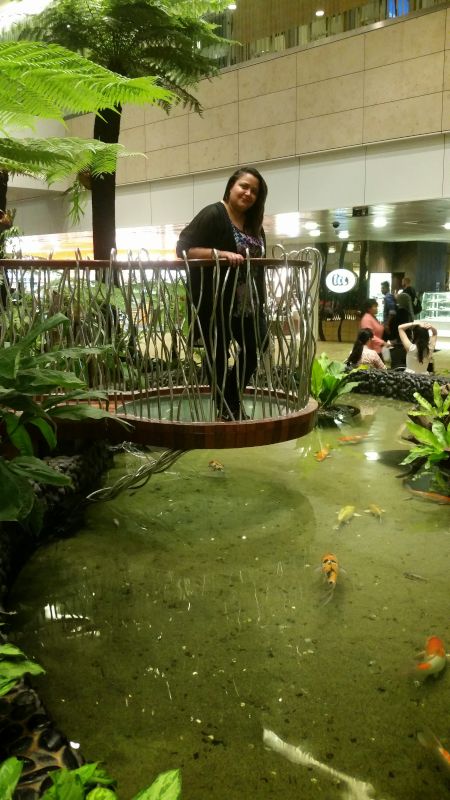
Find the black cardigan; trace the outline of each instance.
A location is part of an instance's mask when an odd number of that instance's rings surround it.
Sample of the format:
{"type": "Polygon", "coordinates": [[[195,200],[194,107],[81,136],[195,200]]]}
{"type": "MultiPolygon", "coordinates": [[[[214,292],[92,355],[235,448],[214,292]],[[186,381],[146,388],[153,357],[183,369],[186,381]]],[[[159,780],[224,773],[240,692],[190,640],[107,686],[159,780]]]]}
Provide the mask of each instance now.
{"type": "MultiPolygon", "coordinates": [[[[202,209],[182,231],[176,246],[177,257],[183,257],[183,251],[188,252],[190,248],[200,247],[231,252],[237,252],[236,244],[232,225],[224,204],[219,201],[202,209]]],[[[214,293],[213,278],[214,271],[212,267],[197,267],[191,266],[189,270],[190,287],[194,304],[197,310],[199,320],[201,324],[204,336],[208,336],[208,328],[213,306],[214,293]]],[[[220,265],[218,302],[223,296],[223,318],[227,319],[232,301],[234,280],[234,276],[226,263],[220,265]]],[[[262,302],[265,295],[264,288],[264,273],[262,269],[257,272],[255,279],[258,295],[262,302]]],[[[265,245],[265,236],[263,230],[261,234],[265,245]]],[[[218,319],[222,318],[222,314],[218,314],[218,319]]],[[[195,339],[199,332],[197,327],[195,339]]]]}

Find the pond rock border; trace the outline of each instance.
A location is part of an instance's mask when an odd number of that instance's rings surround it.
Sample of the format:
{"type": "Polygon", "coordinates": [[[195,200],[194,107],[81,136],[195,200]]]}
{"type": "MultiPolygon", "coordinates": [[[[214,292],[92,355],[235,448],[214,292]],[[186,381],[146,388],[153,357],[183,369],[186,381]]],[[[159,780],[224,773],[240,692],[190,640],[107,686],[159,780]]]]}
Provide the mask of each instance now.
{"type": "MultiPolygon", "coordinates": [[[[3,613],[9,590],[20,570],[38,547],[51,540],[69,536],[83,524],[86,495],[101,485],[102,476],[112,460],[111,451],[105,442],[97,442],[70,455],[62,454],[44,460],[54,468],[72,478],[73,487],[36,487],[36,493],[44,505],[44,521],[40,534],[34,535],[17,523],[0,523],[0,602],[3,613]]],[[[58,729],[43,705],[37,693],[26,678],[0,699],[0,762],[11,756],[19,757],[24,763],[21,779],[14,793],[14,800],[37,800],[51,784],[51,772],[62,767],[73,769],[85,762],[80,751],[73,748],[67,738],[58,729]]],[[[7,622],[8,616],[0,615],[2,622],[7,622]]],[[[78,448],[74,441],[73,450],[78,448]]],[[[0,640],[5,638],[0,633],[0,640]]]]}
{"type": "Polygon", "coordinates": [[[423,374],[411,373],[394,369],[385,370],[370,368],[353,371],[349,380],[357,382],[358,386],[354,387],[352,391],[356,393],[387,397],[415,403],[414,393],[418,392],[429,402],[433,403],[433,385],[436,381],[440,386],[446,386],[450,393],[450,376],[440,376],[429,373],[423,374]]]}

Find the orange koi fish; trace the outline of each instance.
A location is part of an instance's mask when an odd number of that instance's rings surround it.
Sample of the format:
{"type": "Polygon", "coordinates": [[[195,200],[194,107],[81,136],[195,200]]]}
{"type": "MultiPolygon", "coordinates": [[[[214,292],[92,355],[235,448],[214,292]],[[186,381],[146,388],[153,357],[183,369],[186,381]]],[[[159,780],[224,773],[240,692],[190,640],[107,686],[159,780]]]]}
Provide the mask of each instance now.
{"type": "Polygon", "coordinates": [[[424,680],[430,676],[437,677],[441,671],[445,668],[447,661],[445,646],[442,640],[436,636],[432,636],[427,639],[424,651],[419,655],[424,657],[415,667],[414,672],[416,678],[424,680]]]}
{"type": "Polygon", "coordinates": [[[328,590],[321,605],[326,605],[333,597],[337,582],[339,571],[339,564],[336,555],[331,553],[326,553],[322,558],[320,569],[328,586],[328,590]]]}
{"type": "Polygon", "coordinates": [[[338,437],[338,441],[341,443],[348,444],[352,444],[357,443],[366,438],[367,438],[367,434],[356,434],[354,435],[342,436],[338,437]]]}
{"type": "Polygon", "coordinates": [[[321,570],[328,585],[332,591],[334,591],[337,581],[339,570],[339,566],[338,561],[336,555],[330,553],[326,553],[322,558],[321,570]]]}
{"type": "Polygon", "coordinates": [[[330,454],[330,450],[328,446],[326,446],[319,451],[314,454],[316,461],[321,462],[327,458],[328,458],[330,454]]]}
{"type": "Polygon", "coordinates": [[[418,741],[427,749],[432,751],[441,763],[443,763],[447,770],[450,770],[450,752],[445,749],[442,744],[430,729],[426,729],[417,733],[418,741]]]}
{"type": "Polygon", "coordinates": [[[211,470],[216,471],[223,471],[224,469],[224,465],[219,461],[215,459],[213,459],[209,461],[208,465],[211,470]]]}

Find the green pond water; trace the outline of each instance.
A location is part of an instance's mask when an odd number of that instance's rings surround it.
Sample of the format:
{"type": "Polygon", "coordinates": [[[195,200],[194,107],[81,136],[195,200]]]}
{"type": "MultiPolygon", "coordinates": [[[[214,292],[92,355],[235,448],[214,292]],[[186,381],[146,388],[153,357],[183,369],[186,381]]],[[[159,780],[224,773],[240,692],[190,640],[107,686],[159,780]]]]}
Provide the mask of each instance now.
{"type": "MultiPolygon", "coordinates": [[[[273,446],[238,450],[189,452],[140,490],[88,508],[85,527],[75,537],[40,548],[21,573],[9,602],[18,612],[15,640],[48,670],[35,684],[57,724],[90,760],[100,760],[117,779],[120,797],[127,800],[161,771],[181,767],[184,800],[290,799],[341,798],[343,790],[326,775],[289,762],[262,744],[264,726],[329,766],[374,784],[377,798],[392,800],[440,800],[448,795],[449,775],[417,740],[416,731],[427,726],[450,748],[449,709],[450,669],[418,686],[410,672],[428,636],[435,633],[450,643],[448,573],[449,507],[412,496],[399,477],[399,451],[409,449],[400,436],[408,405],[384,399],[357,397],[362,416],[340,429],[318,429],[303,439],[273,446]],[[319,567],[324,553],[335,553],[343,570],[330,603],[319,567]],[[348,503],[360,514],[336,530],[337,512],[348,503]],[[374,502],[385,510],[380,520],[364,511],[374,502]],[[339,444],[338,436],[363,434],[356,444],[339,444]],[[319,463],[313,453],[329,445],[330,457],[319,463]],[[212,458],[223,463],[223,471],[213,471],[208,465],[212,458]],[[404,573],[418,574],[427,580],[411,580],[404,573]]],[[[132,454],[120,454],[105,480],[105,486],[144,463],[132,454]]]]}

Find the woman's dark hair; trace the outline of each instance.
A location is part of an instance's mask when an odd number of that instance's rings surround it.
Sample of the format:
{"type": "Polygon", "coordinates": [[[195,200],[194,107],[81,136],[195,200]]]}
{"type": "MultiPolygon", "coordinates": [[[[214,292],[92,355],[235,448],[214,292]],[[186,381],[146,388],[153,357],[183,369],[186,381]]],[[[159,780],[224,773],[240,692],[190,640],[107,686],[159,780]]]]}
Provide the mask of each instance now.
{"type": "Polygon", "coordinates": [[[223,197],[224,202],[228,201],[231,189],[240,177],[245,174],[251,174],[259,181],[259,189],[257,197],[253,205],[245,212],[245,228],[246,232],[259,237],[261,232],[264,214],[265,203],[268,191],[267,185],[261,174],[253,167],[241,167],[234,172],[228,180],[223,197]]]}
{"type": "Polygon", "coordinates": [[[362,310],[363,314],[368,312],[374,305],[378,305],[378,302],[376,298],[369,298],[369,299],[365,301],[362,307],[362,310]]]}
{"type": "Polygon", "coordinates": [[[363,350],[364,345],[374,337],[373,331],[367,328],[362,328],[359,332],[358,336],[353,346],[353,348],[346,362],[348,365],[357,364],[361,358],[363,350]]]}
{"type": "Polygon", "coordinates": [[[418,360],[422,365],[424,357],[429,355],[429,330],[418,325],[413,328],[413,343],[417,346],[418,360]]]}

